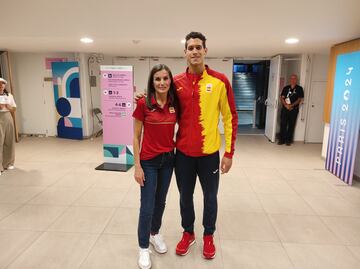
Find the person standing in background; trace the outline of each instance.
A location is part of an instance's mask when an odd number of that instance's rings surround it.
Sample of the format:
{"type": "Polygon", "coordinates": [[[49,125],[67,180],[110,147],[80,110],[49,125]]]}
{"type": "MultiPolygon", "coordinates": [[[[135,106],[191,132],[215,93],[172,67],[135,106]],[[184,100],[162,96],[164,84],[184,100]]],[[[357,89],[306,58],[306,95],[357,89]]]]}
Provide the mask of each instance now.
{"type": "Polygon", "coordinates": [[[0,78],[0,175],[7,169],[11,170],[14,169],[15,153],[15,139],[14,122],[11,113],[15,112],[16,108],[16,104],[12,95],[5,89],[7,82],[4,78],[0,78]]]}
{"type": "Polygon", "coordinates": [[[293,139],[296,122],[299,110],[299,106],[302,102],[304,97],[304,92],[302,87],[297,84],[297,75],[293,74],[290,77],[290,84],[284,87],[281,93],[280,99],[283,106],[281,111],[280,128],[280,138],[277,145],[282,145],[286,143],[287,146],[289,146],[293,143],[293,139]]]}

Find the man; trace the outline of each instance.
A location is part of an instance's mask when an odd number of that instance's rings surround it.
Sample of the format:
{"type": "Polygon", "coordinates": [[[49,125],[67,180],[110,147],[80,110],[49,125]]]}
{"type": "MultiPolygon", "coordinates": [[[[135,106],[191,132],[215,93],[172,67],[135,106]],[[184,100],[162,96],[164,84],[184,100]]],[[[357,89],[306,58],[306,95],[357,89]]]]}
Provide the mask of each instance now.
{"type": "Polygon", "coordinates": [[[176,254],[181,255],[186,255],[190,247],[195,241],[194,226],[195,216],[193,200],[193,196],[197,175],[203,191],[204,199],[203,222],[204,229],[203,242],[203,257],[210,260],[215,257],[216,251],[213,239],[217,215],[217,197],[219,182],[219,167],[222,174],[228,172],[231,168],[237,129],[237,115],[232,88],[228,80],[224,75],[213,70],[203,64],[207,53],[205,36],[197,32],[191,32],[186,37],[185,50],[184,50],[188,65],[187,71],[174,77],[174,81],[177,89],[177,94],[179,101],[179,129],[177,133],[175,171],[177,183],[180,194],[180,205],[183,231],[183,236],[176,248],[176,254]],[[219,117],[222,113],[225,133],[225,153],[220,163],[219,151],[221,140],[218,128],[219,117]]]}
{"type": "Polygon", "coordinates": [[[204,199],[203,222],[204,229],[203,240],[203,256],[207,259],[215,258],[216,250],[213,240],[213,235],[216,229],[217,209],[217,197],[219,182],[219,171],[223,174],[228,172],[232,165],[238,120],[232,88],[227,78],[222,74],[211,69],[203,63],[207,53],[206,40],[205,36],[198,32],[191,32],[186,36],[185,51],[188,67],[185,72],[174,77],[179,106],[179,127],[176,140],[176,150],[175,171],[177,184],[180,194],[180,204],[183,232],[183,236],[176,248],[176,254],[183,256],[189,252],[190,246],[195,243],[194,225],[195,219],[193,196],[197,175],[203,191],[204,199]],[[218,125],[220,113],[223,119],[225,135],[225,152],[220,164],[219,150],[221,141],[218,125]]]}
{"type": "Polygon", "coordinates": [[[297,75],[293,74],[290,77],[290,84],[284,87],[281,93],[280,99],[283,106],[281,112],[280,134],[280,138],[278,144],[279,145],[283,145],[285,142],[288,147],[293,143],[293,139],[296,122],[299,110],[299,106],[302,102],[304,97],[304,92],[302,87],[297,84],[297,75]]]}

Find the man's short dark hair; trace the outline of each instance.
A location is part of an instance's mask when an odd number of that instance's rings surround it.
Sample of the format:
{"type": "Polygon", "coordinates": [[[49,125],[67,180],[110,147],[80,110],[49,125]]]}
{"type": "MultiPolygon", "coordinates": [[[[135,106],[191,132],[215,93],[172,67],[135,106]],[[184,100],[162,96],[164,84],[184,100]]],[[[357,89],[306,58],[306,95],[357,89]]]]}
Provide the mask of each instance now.
{"type": "Polygon", "coordinates": [[[202,33],[198,32],[191,32],[186,36],[185,41],[186,39],[185,45],[185,49],[187,48],[187,44],[188,40],[192,39],[196,39],[197,38],[201,40],[202,40],[204,50],[206,47],[206,38],[202,33]]]}

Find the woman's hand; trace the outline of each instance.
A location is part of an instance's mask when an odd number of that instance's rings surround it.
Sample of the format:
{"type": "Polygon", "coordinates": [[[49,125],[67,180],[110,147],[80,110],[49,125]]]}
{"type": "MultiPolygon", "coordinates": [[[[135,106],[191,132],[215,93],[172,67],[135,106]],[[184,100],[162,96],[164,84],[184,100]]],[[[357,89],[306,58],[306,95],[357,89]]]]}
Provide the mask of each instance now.
{"type": "Polygon", "coordinates": [[[140,165],[135,165],[135,170],[134,177],[136,182],[140,184],[139,185],[143,187],[144,185],[144,183],[145,179],[143,170],[140,165]]]}
{"type": "Polygon", "coordinates": [[[137,93],[134,98],[134,99],[135,102],[140,101],[138,100],[145,96],[146,98],[146,94],[144,93],[137,93]]]}
{"type": "Polygon", "coordinates": [[[0,105],[0,110],[4,110],[6,106],[7,105],[1,104],[0,105]]]}
{"type": "Polygon", "coordinates": [[[9,109],[10,113],[13,109],[12,106],[11,106],[8,104],[5,105],[5,106],[8,111],[9,109]]]}

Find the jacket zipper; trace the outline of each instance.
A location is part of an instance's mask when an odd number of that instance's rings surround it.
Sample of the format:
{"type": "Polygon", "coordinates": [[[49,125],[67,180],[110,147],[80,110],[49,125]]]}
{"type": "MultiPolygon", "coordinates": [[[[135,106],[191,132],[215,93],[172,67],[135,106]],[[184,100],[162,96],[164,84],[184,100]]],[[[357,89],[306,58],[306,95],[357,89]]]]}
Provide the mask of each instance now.
{"type": "MultiPolygon", "coordinates": [[[[191,105],[192,109],[191,118],[191,124],[193,124],[194,120],[194,83],[193,81],[191,82],[192,88],[191,105]]],[[[193,139],[192,138],[192,129],[190,125],[190,140],[189,142],[190,146],[189,151],[191,151],[193,145],[192,144],[193,139]]]]}

